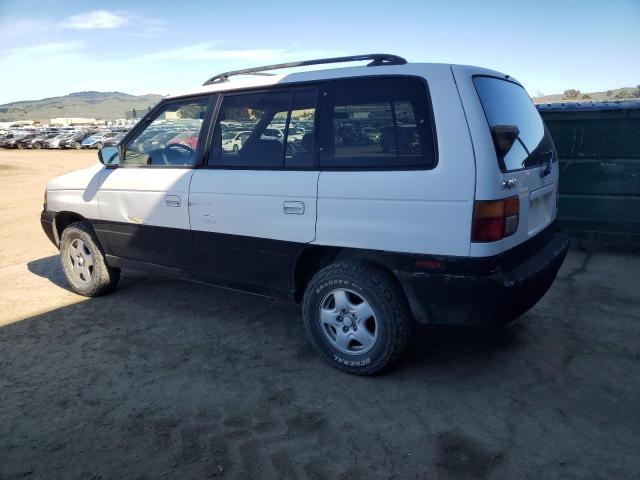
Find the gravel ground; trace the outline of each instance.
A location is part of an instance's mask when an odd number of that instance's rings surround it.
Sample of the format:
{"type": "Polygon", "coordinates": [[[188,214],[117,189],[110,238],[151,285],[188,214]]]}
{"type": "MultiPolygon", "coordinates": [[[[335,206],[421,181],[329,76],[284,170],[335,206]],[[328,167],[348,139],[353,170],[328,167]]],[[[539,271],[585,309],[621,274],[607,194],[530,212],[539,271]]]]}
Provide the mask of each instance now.
{"type": "Polygon", "coordinates": [[[638,289],[639,253],[590,243],[573,247],[552,289],[535,308],[497,335],[466,329],[420,328],[406,358],[388,374],[372,378],[350,377],[327,366],[309,347],[300,318],[299,307],[272,300],[179,281],[126,272],[115,294],[88,301],[68,291],[55,250],[38,226],[43,190],[48,178],[96,161],[95,152],[0,151],[0,370],[0,479],[29,478],[151,478],[389,478],[496,479],[637,478],[640,467],[640,296],[638,289]]]}

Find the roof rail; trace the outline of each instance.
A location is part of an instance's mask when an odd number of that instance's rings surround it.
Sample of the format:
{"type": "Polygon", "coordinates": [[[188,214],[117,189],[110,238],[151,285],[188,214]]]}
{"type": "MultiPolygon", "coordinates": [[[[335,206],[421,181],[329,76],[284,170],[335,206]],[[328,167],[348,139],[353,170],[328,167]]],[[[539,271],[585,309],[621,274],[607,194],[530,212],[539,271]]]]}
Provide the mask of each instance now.
{"type": "Polygon", "coordinates": [[[231,71],[219,74],[207,80],[202,86],[205,86],[217,83],[222,83],[227,82],[230,76],[247,74],[260,75],[270,75],[267,73],[261,73],[267,71],[272,70],[306,66],[326,64],[371,60],[367,67],[387,65],[399,65],[406,64],[407,60],[401,57],[390,54],[365,54],[358,55],[328,58],[276,64],[239,70],[231,71]]]}

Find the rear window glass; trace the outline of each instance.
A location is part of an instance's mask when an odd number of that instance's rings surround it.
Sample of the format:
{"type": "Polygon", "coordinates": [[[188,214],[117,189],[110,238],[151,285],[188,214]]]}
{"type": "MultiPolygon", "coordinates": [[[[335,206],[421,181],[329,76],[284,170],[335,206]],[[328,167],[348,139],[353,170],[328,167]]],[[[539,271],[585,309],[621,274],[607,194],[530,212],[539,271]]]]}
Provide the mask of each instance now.
{"type": "Polygon", "coordinates": [[[489,77],[478,76],[473,79],[474,84],[478,94],[491,131],[501,169],[505,171],[517,170],[539,166],[548,162],[553,156],[553,143],[537,110],[525,90],[519,85],[510,81],[489,77]],[[514,132],[513,140],[504,142],[497,137],[507,131],[514,132]]]}

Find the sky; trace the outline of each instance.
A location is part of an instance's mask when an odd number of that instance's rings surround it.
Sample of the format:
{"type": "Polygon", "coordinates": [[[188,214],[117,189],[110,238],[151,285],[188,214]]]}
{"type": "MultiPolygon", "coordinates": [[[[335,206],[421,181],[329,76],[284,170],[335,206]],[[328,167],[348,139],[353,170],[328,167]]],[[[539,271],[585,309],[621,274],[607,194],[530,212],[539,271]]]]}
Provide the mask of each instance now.
{"type": "Polygon", "coordinates": [[[599,91],[640,84],[640,0],[549,0],[529,1],[475,0],[418,1],[386,0],[261,1],[248,0],[170,1],[162,0],[0,0],[0,103],[36,99],[89,90],[166,94],[195,87],[217,72],[293,60],[366,53],[394,53],[411,61],[468,64],[499,70],[518,79],[532,95],[559,93],[571,88],[587,91],[599,91]]]}

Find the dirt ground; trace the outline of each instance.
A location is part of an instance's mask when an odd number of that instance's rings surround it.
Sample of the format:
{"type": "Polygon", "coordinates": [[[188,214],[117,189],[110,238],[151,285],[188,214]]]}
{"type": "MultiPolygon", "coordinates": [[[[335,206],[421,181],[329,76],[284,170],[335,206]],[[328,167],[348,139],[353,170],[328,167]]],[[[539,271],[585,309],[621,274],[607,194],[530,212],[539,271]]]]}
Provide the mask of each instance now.
{"type": "Polygon", "coordinates": [[[52,177],[97,161],[96,152],[0,151],[0,479],[81,479],[328,478],[556,479],[637,478],[640,467],[640,254],[590,243],[572,249],[553,288],[535,308],[498,335],[463,329],[420,328],[405,360],[387,375],[359,379],[331,369],[315,354],[306,340],[297,305],[180,281],[125,272],[116,293],[89,301],[70,292],[61,273],[57,252],[41,230],[39,219],[45,183],[52,177]]]}

